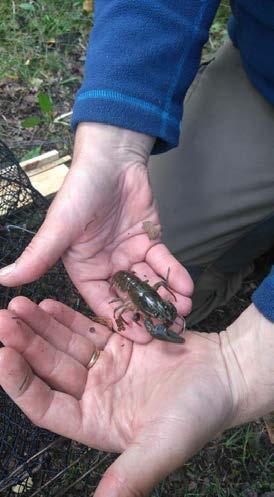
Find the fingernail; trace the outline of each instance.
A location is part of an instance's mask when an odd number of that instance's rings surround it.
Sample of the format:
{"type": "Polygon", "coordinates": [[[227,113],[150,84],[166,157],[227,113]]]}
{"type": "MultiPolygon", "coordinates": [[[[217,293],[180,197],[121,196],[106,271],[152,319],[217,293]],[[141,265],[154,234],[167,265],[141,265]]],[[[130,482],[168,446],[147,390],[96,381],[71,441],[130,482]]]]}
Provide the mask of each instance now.
{"type": "Polygon", "coordinates": [[[1,269],[0,270],[0,276],[6,276],[14,270],[15,268],[16,263],[12,263],[14,264],[11,264],[1,269]]]}

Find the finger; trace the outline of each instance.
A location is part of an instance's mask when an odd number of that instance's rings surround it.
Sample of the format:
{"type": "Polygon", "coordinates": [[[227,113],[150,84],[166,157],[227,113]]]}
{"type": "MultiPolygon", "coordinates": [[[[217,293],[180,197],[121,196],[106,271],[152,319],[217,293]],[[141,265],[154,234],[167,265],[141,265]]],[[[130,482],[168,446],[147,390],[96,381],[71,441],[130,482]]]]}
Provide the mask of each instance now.
{"type": "Polygon", "coordinates": [[[191,297],[194,287],[193,282],[188,272],[170,252],[165,245],[161,244],[157,244],[152,247],[148,252],[146,256],[146,261],[149,266],[158,274],[163,278],[166,277],[168,268],[170,268],[169,277],[169,283],[170,287],[179,293],[187,297],[191,297]]]}
{"type": "Polygon", "coordinates": [[[79,402],[73,397],[65,393],[58,392],[53,390],[43,381],[35,375],[23,357],[14,350],[9,348],[2,348],[0,351],[0,384],[9,396],[34,424],[69,438],[77,440],[81,440],[82,424],[82,414],[79,402]],[[65,423],[64,418],[63,412],[65,415],[65,423]]]}
{"type": "Polygon", "coordinates": [[[153,488],[166,476],[179,465],[170,448],[166,447],[160,452],[157,441],[152,441],[151,433],[148,433],[148,439],[152,442],[150,446],[137,444],[133,445],[120,455],[104,474],[93,497],[104,497],[107,495],[113,497],[125,497],[148,496],[153,488]]]}
{"type": "MultiPolygon", "coordinates": [[[[6,347],[11,347],[23,356],[35,373],[45,380],[49,384],[59,390],[80,398],[86,385],[88,371],[86,367],[64,353],[59,351],[48,342],[38,335],[34,333],[32,329],[20,319],[8,311],[2,311],[0,325],[0,340],[6,347]]],[[[91,352],[88,357],[86,363],[87,365],[96,347],[90,342],[90,346],[91,352]]]]}
{"type": "Polygon", "coordinates": [[[12,265],[7,266],[0,270],[0,281],[2,285],[13,287],[22,284],[30,283],[46,273],[49,268],[54,265],[69,245],[69,241],[64,229],[58,230],[54,229],[53,223],[49,220],[45,222],[21,255],[12,265]]]}
{"type": "Polygon", "coordinates": [[[93,342],[91,334],[84,336],[73,332],[65,325],[57,321],[49,314],[39,306],[28,299],[20,296],[13,299],[10,303],[8,307],[12,312],[30,326],[34,331],[57,349],[64,352],[82,364],[86,366],[93,352],[95,343],[93,342]]]}
{"type": "Polygon", "coordinates": [[[62,303],[50,299],[46,299],[39,304],[39,307],[49,314],[61,325],[69,329],[76,334],[83,336],[90,340],[90,338],[97,348],[103,349],[112,333],[107,327],[94,322],[90,319],[82,314],[74,310],[62,303]]]}
{"type": "Polygon", "coordinates": [[[0,270],[0,284],[7,286],[16,286],[22,284],[29,283],[37,279],[45,273],[50,267],[54,265],[64,252],[70,245],[76,235],[73,225],[73,209],[69,208],[70,196],[66,192],[65,186],[63,186],[52,203],[45,220],[41,227],[30,243],[16,261],[12,264],[0,270]]]}
{"type": "MultiPolygon", "coordinates": [[[[125,377],[128,369],[133,351],[134,344],[129,340],[117,333],[113,333],[104,350],[101,352],[95,365],[90,371],[88,378],[86,391],[88,395],[94,389],[99,385],[104,387],[104,392],[109,388],[109,393],[113,389],[113,385],[118,384],[121,379],[125,377]]],[[[83,396],[82,400],[84,401],[85,397],[83,396]]],[[[96,444],[97,446],[99,441],[98,440],[96,444]]]]}
{"type": "MultiPolygon", "coordinates": [[[[166,414],[166,404],[164,402],[163,411],[155,411],[155,418],[151,415],[147,426],[139,430],[137,437],[125,451],[115,461],[105,473],[93,497],[105,497],[106,495],[114,497],[125,497],[148,496],[155,485],[170,473],[180,467],[217,433],[224,425],[224,409],[221,401],[212,406],[211,415],[205,417],[204,413],[207,412],[209,397],[200,392],[194,394],[195,399],[193,403],[193,389],[191,389],[183,396],[184,402],[181,410],[179,407],[177,413],[170,416],[170,409],[166,414]]],[[[169,397],[167,390],[166,396],[169,397]]]]}

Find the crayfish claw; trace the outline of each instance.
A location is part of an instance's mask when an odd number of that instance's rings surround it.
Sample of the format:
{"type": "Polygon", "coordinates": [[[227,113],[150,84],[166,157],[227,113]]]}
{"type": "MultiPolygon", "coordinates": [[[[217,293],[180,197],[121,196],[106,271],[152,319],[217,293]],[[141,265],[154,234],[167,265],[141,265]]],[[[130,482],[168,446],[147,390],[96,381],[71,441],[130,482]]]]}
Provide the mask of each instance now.
{"type": "MultiPolygon", "coordinates": [[[[185,339],[183,337],[172,330],[166,328],[164,331],[162,340],[163,340],[175,343],[184,343],[185,341],[185,339]]],[[[161,339],[158,335],[157,338],[161,339]]]]}
{"type": "Polygon", "coordinates": [[[158,324],[154,325],[150,319],[146,319],[145,318],[144,323],[148,331],[153,337],[158,339],[161,340],[176,343],[183,343],[186,341],[183,337],[172,330],[168,329],[167,325],[162,324],[158,324]]]}

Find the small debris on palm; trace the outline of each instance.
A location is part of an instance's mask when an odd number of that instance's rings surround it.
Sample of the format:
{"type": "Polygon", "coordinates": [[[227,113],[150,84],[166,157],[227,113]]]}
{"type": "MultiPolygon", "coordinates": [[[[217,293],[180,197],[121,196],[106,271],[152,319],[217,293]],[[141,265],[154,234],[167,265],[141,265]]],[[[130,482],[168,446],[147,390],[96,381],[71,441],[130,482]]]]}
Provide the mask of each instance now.
{"type": "Polygon", "coordinates": [[[161,226],[158,224],[154,224],[150,221],[144,221],[142,225],[142,227],[146,233],[147,233],[150,240],[154,240],[158,238],[160,234],[161,230],[161,226]]]}

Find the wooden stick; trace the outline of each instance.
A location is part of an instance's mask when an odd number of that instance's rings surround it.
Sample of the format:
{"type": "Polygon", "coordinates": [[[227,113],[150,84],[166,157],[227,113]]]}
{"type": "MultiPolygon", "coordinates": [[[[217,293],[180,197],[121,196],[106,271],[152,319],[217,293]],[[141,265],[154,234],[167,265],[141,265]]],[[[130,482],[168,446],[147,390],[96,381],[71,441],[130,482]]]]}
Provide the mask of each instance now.
{"type": "Polygon", "coordinates": [[[68,155],[53,161],[55,162],[44,163],[40,164],[36,167],[33,169],[28,170],[30,171],[26,171],[29,177],[31,177],[35,175],[48,170],[56,167],[60,165],[63,165],[71,160],[71,156],[69,155],[68,155]]]}
{"type": "Polygon", "coordinates": [[[27,172],[43,165],[53,162],[59,158],[59,153],[56,149],[51,151],[47,152],[31,159],[24,161],[21,162],[20,165],[25,172],[27,172]]]}

